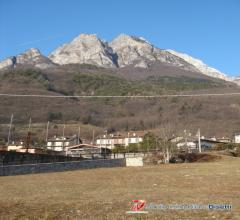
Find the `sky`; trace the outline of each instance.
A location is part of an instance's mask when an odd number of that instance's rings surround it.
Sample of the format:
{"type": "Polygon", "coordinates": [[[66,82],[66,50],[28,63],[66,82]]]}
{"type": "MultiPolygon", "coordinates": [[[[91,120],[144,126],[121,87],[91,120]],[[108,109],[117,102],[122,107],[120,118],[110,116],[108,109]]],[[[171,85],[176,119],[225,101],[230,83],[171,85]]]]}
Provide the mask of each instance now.
{"type": "Polygon", "coordinates": [[[62,44],[70,41],[81,33],[93,33],[105,40],[110,41],[122,33],[136,36],[143,37],[158,48],[167,49],[173,49],[177,51],[186,53],[192,56],[202,60],[207,64],[231,76],[240,75],[240,0],[34,0],[0,0],[0,61],[10,56],[16,55],[30,48],[37,48],[45,55],[47,55],[62,44]]]}

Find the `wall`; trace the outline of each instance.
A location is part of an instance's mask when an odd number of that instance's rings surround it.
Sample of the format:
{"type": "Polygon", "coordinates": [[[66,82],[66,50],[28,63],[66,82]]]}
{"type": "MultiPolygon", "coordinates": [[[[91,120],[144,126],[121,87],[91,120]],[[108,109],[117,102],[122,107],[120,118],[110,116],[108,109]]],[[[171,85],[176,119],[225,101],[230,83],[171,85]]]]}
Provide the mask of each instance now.
{"type": "Polygon", "coordinates": [[[58,155],[37,154],[25,153],[15,152],[11,151],[0,151],[0,166],[11,165],[30,164],[40,163],[44,163],[63,162],[80,160],[82,158],[75,158],[58,155]]]}
{"type": "Polygon", "coordinates": [[[106,167],[122,167],[126,166],[126,162],[125,159],[99,159],[97,160],[87,160],[79,161],[65,162],[49,163],[18,165],[4,166],[0,166],[0,176],[18,175],[22,174],[39,173],[54,172],[65,171],[83,169],[95,168],[106,167]]]}
{"type": "Polygon", "coordinates": [[[143,166],[143,157],[136,157],[132,158],[128,157],[130,158],[126,158],[126,164],[127,168],[128,166],[133,167],[143,166]]]}

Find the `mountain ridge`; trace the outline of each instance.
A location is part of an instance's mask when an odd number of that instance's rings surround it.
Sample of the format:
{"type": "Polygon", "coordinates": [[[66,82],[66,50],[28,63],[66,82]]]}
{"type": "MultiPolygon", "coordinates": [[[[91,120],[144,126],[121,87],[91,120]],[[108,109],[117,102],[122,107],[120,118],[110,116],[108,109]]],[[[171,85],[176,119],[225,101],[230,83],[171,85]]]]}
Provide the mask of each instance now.
{"type": "Polygon", "coordinates": [[[10,57],[0,62],[0,70],[8,69],[17,65],[27,65],[42,69],[55,67],[59,65],[76,64],[87,64],[94,65],[105,68],[111,68],[115,69],[130,66],[134,68],[148,69],[152,65],[157,62],[164,63],[183,70],[197,72],[214,78],[218,78],[227,81],[233,82],[239,85],[239,79],[230,78],[226,74],[222,73],[218,70],[207,65],[202,61],[186,54],[169,49],[161,49],[156,47],[152,44],[142,37],[131,36],[125,34],[121,34],[110,42],[103,41],[95,34],[81,34],[76,37],[70,42],[62,45],[50,53],[48,57],[41,54],[39,50],[35,48],[32,48],[16,56],[10,57]]]}

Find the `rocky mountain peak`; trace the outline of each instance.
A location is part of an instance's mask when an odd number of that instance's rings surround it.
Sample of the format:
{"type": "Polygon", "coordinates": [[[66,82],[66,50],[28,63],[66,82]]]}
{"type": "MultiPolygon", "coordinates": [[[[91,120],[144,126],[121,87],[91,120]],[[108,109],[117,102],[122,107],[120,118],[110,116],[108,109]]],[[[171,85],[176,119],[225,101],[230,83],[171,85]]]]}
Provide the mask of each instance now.
{"type": "Polygon", "coordinates": [[[154,47],[142,38],[135,37],[124,34],[120,34],[117,38],[112,41],[109,45],[112,49],[118,56],[118,63],[119,67],[123,67],[129,65],[133,65],[137,67],[140,67],[147,68],[148,66],[149,61],[153,61],[157,59],[153,56],[153,51],[154,47]]]}
{"type": "Polygon", "coordinates": [[[38,57],[43,55],[41,53],[39,50],[40,49],[35,48],[31,48],[18,55],[17,58],[17,62],[19,63],[23,63],[27,62],[32,61],[38,57]]]}
{"type": "Polygon", "coordinates": [[[109,44],[109,45],[118,56],[118,63],[119,67],[125,67],[123,66],[133,65],[134,67],[147,68],[154,62],[158,61],[170,64],[187,70],[196,71],[194,67],[183,60],[183,59],[165,51],[155,47],[146,40],[141,37],[130,36],[125,34],[121,34],[109,44]]]}
{"type": "Polygon", "coordinates": [[[93,41],[97,41],[99,42],[101,41],[97,36],[96,34],[83,34],[85,33],[81,34],[75,38],[73,40],[74,43],[81,43],[86,42],[84,43],[89,43],[93,41]]]}
{"type": "Polygon", "coordinates": [[[141,37],[137,37],[124,34],[120,34],[118,37],[113,40],[110,44],[111,47],[116,47],[114,48],[119,47],[130,46],[135,47],[133,46],[140,47],[146,44],[150,46],[151,46],[145,39],[141,37]]]}
{"type": "Polygon", "coordinates": [[[35,48],[31,48],[22,53],[22,55],[25,55],[29,57],[30,58],[36,57],[37,56],[41,56],[42,55],[39,49],[35,48]]]}
{"type": "Polygon", "coordinates": [[[55,64],[49,59],[41,54],[41,52],[36,48],[31,48],[16,56],[13,56],[6,59],[1,62],[0,63],[0,70],[3,69],[3,70],[6,69],[13,68],[17,66],[22,66],[22,65],[26,66],[30,66],[35,67],[42,69],[49,68],[55,66],[55,64]]]}
{"type": "Polygon", "coordinates": [[[54,62],[60,64],[71,64],[69,63],[81,64],[85,63],[86,64],[91,64],[100,66],[105,67],[116,67],[117,65],[114,60],[114,55],[111,48],[109,47],[107,43],[104,42],[97,37],[97,35],[91,34],[80,34],[80,35],[73,40],[73,41],[58,48],[52,53],[50,54],[49,58],[54,62]]]}

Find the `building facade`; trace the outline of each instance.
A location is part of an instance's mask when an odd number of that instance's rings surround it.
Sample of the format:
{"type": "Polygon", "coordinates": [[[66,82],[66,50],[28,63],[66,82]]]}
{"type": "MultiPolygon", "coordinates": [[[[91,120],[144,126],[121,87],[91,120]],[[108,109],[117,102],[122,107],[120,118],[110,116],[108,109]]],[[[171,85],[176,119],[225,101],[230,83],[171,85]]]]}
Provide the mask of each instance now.
{"type": "Polygon", "coordinates": [[[125,134],[112,134],[106,135],[106,134],[97,138],[96,142],[96,146],[102,148],[114,149],[117,146],[124,146],[126,147],[130,145],[128,144],[137,144],[143,141],[144,132],[139,133],[135,132],[129,132],[125,134]]]}
{"type": "Polygon", "coordinates": [[[75,135],[71,137],[56,137],[56,136],[51,139],[50,138],[47,142],[47,149],[57,151],[65,151],[65,148],[68,147],[77,145],[82,143],[81,139],[75,135]]]}

